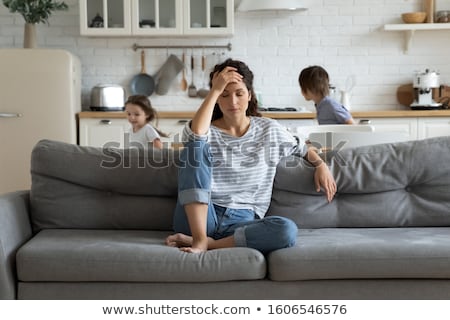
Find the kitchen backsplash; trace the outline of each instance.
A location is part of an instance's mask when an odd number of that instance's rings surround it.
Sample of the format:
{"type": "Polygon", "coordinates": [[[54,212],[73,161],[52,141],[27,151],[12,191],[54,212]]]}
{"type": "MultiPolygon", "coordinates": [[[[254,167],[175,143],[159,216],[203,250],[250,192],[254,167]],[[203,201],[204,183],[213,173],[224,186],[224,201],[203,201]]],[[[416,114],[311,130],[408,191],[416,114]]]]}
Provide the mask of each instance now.
{"type": "MultiPolygon", "coordinates": [[[[312,110],[312,102],[306,102],[301,95],[297,79],[302,68],[317,64],[328,69],[332,84],[339,90],[351,85],[347,79],[355,79],[350,98],[352,110],[365,111],[372,110],[403,109],[397,102],[396,91],[398,86],[412,82],[414,71],[422,71],[428,68],[440,71],[442,83],[450,83],[450,30],[416,32],[409,53],[404,54],[405,34],[399,31],[384,31],[384,24],[400,23],[400,13],[421,10],[423,0],[304,0],[309,10],[301,12],[235,13],[235,35],[230,38],[180,38],[176,39],[148,38],[92,38],[79,36],[79,5],[77,0],[65,0],[70,8],[68,12],[57,12],[51,17],[49,26],[42,24],[38,26],[38,47],[64,48],[81,58],[82,70],[83,109],[89,109],[90,88],[100,83],[111,83],[123,85],[127,89],[132,77],[140,72],[140,52],[132,49],[133,44],[146,45],[172,46],[177,45],[192,46],[232,44],[232,50],[197,49],[185,51],[187,59],[194,53],[196,65],[193,84],[199,89],[205,87],[210,69],[214,64],[228,57],[240,59],[248,63],[255,75],[255,87],[265,106],[302,106],[312,110]],[[201,55],[206,55],[207,72],[201,73],[201,55]]],[[[202,101],[198,98],[189,98],[187,92],[181,90],[181,72],[174,81],[166,95],[153,94],[151,98],[153,105],[159,110],[169,111],[182,110],[195,110],[202,101]]],[[[0,47],[22,47],[24,20],[19,14],[12,14],[0,4],[0,47]]],[[[182,49],[146,49],[146,66],[148,74],[155,74],[170,54],[174,54],[181,58],[182,49]]],[[[450,1],[437,1],[437,9],[450,9],[450,1]]],[[[188,84],[192,84],[189,67],[187,73],[188,84]]]]}

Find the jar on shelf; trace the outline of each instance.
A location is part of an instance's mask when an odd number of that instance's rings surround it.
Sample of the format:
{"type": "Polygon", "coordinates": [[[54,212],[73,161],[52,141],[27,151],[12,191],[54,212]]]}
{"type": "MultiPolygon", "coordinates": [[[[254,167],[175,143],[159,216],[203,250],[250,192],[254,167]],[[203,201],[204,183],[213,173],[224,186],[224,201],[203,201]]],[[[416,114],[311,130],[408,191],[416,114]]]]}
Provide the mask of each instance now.
{"type": "Polygon", "coordinates": [[[439,23],[446,23],[450,22],[450,11],[444,10],[440,11],[438,11],[436,15],[436,22],[439,23]]]}

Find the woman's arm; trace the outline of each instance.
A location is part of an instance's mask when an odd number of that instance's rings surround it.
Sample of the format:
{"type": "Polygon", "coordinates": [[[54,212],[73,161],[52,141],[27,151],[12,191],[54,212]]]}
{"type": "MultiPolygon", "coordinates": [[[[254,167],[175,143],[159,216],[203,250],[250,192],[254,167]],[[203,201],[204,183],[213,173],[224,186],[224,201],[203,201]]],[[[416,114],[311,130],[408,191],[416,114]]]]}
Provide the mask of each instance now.
{"type": "Polygon", "coordinates": [[[217,100],[224,90],[229,83],[234,82],[242,81],[242,76],[238,73],[237,73],[235,68],[231,67],[226,67],[220,72],[216,72],[213,77],[212,82],[212,87],[208,94],[195,114],[192,120],[191,125],[191,129],[195,134],[202,135],[207,133],[209,129],[215,104],[216,104],[217,100]]]}
{"type": "Polygon", "coordinates": [[[327,198],[328,202],[331,202],[337,190],[336,183],[328,167],[324,161],[320,157],[314,149],[309,148],[307,153],[305,157],[307,161],[311,163],[315,167],[314,180],[316,191],[319,193],[322,187],[327,198]]]}

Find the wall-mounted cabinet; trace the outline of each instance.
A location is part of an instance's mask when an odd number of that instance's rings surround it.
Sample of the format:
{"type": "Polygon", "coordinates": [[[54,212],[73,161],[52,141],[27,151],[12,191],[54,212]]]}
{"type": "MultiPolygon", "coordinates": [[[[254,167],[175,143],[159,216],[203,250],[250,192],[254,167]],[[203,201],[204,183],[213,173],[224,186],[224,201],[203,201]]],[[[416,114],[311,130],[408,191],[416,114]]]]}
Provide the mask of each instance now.
{"type": "Polygon", "coordinates": [[[179,35],[183,34],[182,14],[183,6],[182,0],[134,0],[132,3],[132,35],[139,35],[147,36],[151,35],[179,35]]]}
{"type": "Polygon", "coordinates": [[[80,12],[80,34],[87,36],[123,36],[130,35],[132,31],[131,24],[131,0],[79,0],[80,12]]]}
{"type": "Polygon", "coordinates": [[[187,1],[184,1],[185,6],[183,9],[184,14],[183,18],[184,24],[184,34],[189,35],[231,35],[234,31],[234,0],[191,0],[187,1]]]}
{"type": "Polygon", "coordinates": [[[80,0],[80,34],[88,36],[193,36],[228,36],[234,33],[234,0],[80,0]]]}

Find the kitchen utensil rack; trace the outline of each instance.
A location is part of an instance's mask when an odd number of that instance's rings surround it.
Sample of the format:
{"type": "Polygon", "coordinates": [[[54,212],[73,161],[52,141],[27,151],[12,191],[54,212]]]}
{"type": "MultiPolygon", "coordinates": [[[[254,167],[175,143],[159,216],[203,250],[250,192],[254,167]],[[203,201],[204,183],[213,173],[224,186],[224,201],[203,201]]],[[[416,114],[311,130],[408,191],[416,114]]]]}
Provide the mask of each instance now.
{"type": "Polygon", "coordinates": [[[233,50],[232,49],[232,45],[233,44],[229,43],[225,45],[147,45],[145,46],[139,45],[135,43],[132,47],[134,51],[136,51],[140,49],[226,49],[229,51],[233,50]]]}

